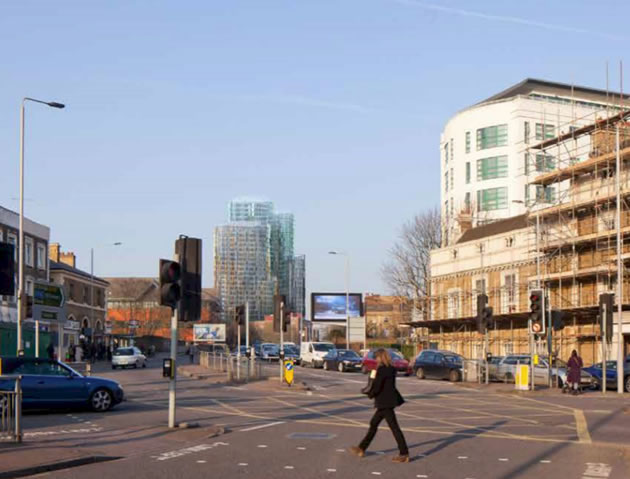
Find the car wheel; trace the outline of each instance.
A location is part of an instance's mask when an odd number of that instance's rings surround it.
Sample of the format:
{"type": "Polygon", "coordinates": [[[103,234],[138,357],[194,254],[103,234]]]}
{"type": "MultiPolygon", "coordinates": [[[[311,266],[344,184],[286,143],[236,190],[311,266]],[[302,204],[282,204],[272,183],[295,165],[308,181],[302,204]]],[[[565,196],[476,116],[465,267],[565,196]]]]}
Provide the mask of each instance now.
{"type": "Polygon", "coordinates": [[[555,386],[557,385],[558,388],[563,389],[564,384],[561,378],[557,376],[552,376],[552,385],[555,386]]]}
{"type": "Polygon", "coordinates": [[[146,362],[147,361],[143,361],[142,364],[142,368],[146,368],[147,367],[146,362]]]}
{"type": "Polygon", "coordinates": [[[345,368],[343,363],[339,363],[338,366],[338,371],[342,373],[345,372],[345,368]]]}
{"type": "Polygon", "coordinates": [[[625,380],[624,378],[625,390],[626,392],[630,393],[630,376],[626,376],[625,380]]]}
{"type": "Polygon", "coordinates": [[[453,370],[451,370],[449,374],[449,381],[452,382],[459,382],[459,374],[457,371],[453,370]]]}
{"type": "Polygon", "coordinates": [[[416,370],[416,377],[419,379],[425,379],[425,376],[423,368],[422,369],[421,367],[416,370]]]}
{"type": "Polygon", "coordinates": [[[108,410],[112,407],[113,403],[113,397],[110,391],[103,388],[99,388],[91,395],[90,400],[90,405],[92,409],[97,412],[104,412],[108,410]]]}
{"type": "Polygon", "coordinates": [[[327,362],[324,362],[323,364],[323,368],[324,370],[328,370],[328,366],[327,362]]]}

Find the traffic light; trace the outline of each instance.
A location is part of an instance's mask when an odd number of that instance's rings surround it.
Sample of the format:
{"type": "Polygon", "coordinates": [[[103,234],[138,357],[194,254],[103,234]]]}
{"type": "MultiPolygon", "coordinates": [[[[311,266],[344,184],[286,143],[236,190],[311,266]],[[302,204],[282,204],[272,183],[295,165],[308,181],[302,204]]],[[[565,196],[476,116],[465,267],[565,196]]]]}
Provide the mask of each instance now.
{"type": "Polygon", "coordinates": [[[606,341],[611,343],[613,335],[613,322],[614,300],[614,294],[610,293],[604,293],[599,295],[599,307],[600,327],[603,335],[604,329],[606,332],[606,341]]]}
{"type": "Polygon", "coordinates": [[[181,296],[180,280],[181,274],[180,263],[170,260],[160,259],[159,283],[160,289],[160,297],[159,304],[163,306],[169,306],[172,310],[176,309],[181,296]]]}
{"type": "Polygon", "coordinates": [[[545,334],[544,308],[543,289],[530,290],[530,311],[531,329],[531,333],[536,334],[545,334]]]}
{"type": "Polygon", "coordinates": [[[564,320],[564,312],[559,310],[552,310],[551,313],[552,322],[553,330],[555,331],[559,331],[565,328],[564,320]]]}
{"type": "Polygon", "coordinates": [[[291,320],[291,313],[285,305],[284,313],[283,328],[283,332],[287,332],[289,328],[291,320]]]}
{"type": "Polygon", "coordinates": [[[29,318],[33,319],[33,297],[34,296],[26,295],[26,299],[25,303],[26,313],[25,318],[29,318]]]}
{"type": "Polygon", "coordinates": [[[15,275],[14,244],[0,242],[0,295],[13,296],[15,295],[15,275]]]}
{"type": "Polygon", "coordinates": [[[490,320],[492,316],[492,308],[487,305],[488,301],[488,296],[485,294],[479,294],[477,297],[477,329],[480,334],[485,335],[490,320]]]}
{"type": "Polygon", "coordinates": [[[284,312],[286,307],[286,295],[274,295],[274,308],[273,331],[276,332],[280,332],[281,316],[284,312]]]}
{"type": "Polygon", "coordinates": [[[201,316],[201,297],[202,249],[202,240],[197,238],[191,238],[181,235],[175,244],[175,251],[181,265],[181,296],[179,318],[180,321],[198,321],[201,316]]]}
{"type": "Polygon", "coordinates": [[[240,305],[235,307],[235,324],[240,326],[244,326],[245,324],[245,305],[240,305]]]}

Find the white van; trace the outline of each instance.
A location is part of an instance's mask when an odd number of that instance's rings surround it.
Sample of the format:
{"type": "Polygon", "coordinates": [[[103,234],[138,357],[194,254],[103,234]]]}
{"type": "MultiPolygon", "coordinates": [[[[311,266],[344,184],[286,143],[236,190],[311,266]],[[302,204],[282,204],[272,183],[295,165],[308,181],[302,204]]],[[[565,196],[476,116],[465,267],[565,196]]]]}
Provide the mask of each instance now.
{"type": "Polygon", "coordinates": [[[301,365],[304,367],[309,366],[313,368],[318,368],[323,366],[323,357],[331,350],[335,349],[335,344],[328,342],[302,342],[301,345],[300,355],[301,365]]]}

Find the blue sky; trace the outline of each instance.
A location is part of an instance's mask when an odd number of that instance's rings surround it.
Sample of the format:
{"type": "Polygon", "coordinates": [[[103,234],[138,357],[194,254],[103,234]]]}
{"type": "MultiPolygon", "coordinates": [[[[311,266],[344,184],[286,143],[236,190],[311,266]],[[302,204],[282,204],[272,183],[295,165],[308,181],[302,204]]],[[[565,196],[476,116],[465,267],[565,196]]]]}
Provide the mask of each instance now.
{"type": "Polygon", "coordinates": [[[627,2],[528,2],[377,0],[348,0],[48,1],[21,0],[0,2],[0,165],[0,205],[17,210],[19,99],[28,96],[67,103],[65,111],[29,104],[27,115],[26,215],[51,227],[53,240],[78,254],[78,267],[89,268],[89,248],[95,247],[96,273],[104,276],[155,275],[159,257],[169,257],[178,233],[204,238],[204,286],[212,286],[212,228],[225,221],[227,200],[240,195],[266,196],[296,216],[296,252],[306,254],[308,290],[344,290],[343,259],[325,254],[330,249],[348,250],[351,255],[351,286],[357,292],[387,292],[378,272],[405,219],[439,202],[439,134],[446,120],[455,112],[527,77],[605,88],[605,62],[610,60],[611,86],[618,86],[618,64],[630,39],[625,22],[630,12],[627,2]],[[121,240],[124,246],[107,246],[121,240]]]}

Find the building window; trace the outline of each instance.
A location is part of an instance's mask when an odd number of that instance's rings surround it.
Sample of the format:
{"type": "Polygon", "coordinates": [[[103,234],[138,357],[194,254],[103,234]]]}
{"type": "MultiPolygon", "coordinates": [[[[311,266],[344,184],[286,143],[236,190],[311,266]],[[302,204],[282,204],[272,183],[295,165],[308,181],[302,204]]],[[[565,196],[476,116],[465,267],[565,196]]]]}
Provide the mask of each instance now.
{"type": "Polygon", "coordinates": [[[470,192],[466,192],[465,197],[465,208],[467,213],[470,213],[471,211],[471,194],[470,192]]]}
{"type": "Polygon", "coordinates": [[[46,249],[44,245],[39,243],[37,245],[37,268],[40,269],[47,269],[45,268],[46,256],[46,249]]]}
{"type": "Polygon", "coordinates": [[[524,187],[525,191],[524,196],[524,202],[527,207],[529,204],[529,186],[527,183],[524,187]]]}
{"type": "Polygon", "coordinates": [[[497,188],[493,188],[477,191],[477,211],[489,211],[503,209],[507,208],[507,187],[501,187],[497,188]]]}
{"type": "Polygon", "coordinates": [[[486,283],[485,279],[477,279],[475,282],[475,292],[477,295],[480,294],[485,294],[486,290],[486,283]]]}
{"type": "Polygon", "coordinates": [[[524,143],[527,144],[529,143],[530,131],[530,125],[528,121],[525,121],[524,124],[524,143]]]}
{"type": "Polygon", "coordinates": [[[471,132],[469,131],[468,130],[465,134],[465,149],[466,153],[470,153],[471,143],[471,132]]]}
{"type": "Polygon", "coordinates": [[[547,172],[551,171],[555,169],[555,159],[552,155],[536,154],[536,158],[535,167],[537,172],[547,172]]]}
{"type": "Polygon", "coordinates": [[[471,180],[471,166],[470,162],[466,162],[466,184],[469,184],[471,180]]]}
{"type": "Polygon", "coordinates": [[[477,129],[477,151],[495,147],[506,146],[508,137],[507,128],[507,124],[504,124],[477,129]]]}
{"type": "Polygon", "coordinates": [[[17,238],[16,234],[8,233],[7,237],[7,241],[8,243],[13,245],[14,247],[14,259],[17,263],[18,259],[18,247],[17,238]]]}
{"type": "Polygon", "coordinates": [[[75,298],[74,293],[74,284],[71,282],[69,282],[68,285],[69,299],[73,301],[74,301],[75,298]]]}
{"type": "Polygon", "coordinates": [[[454,188],[454,170],[452,167],[450,170],[450,187],[452,191],[454,188]]]}
{"type": "Polygon", "coordinates": [[[454,140],[452,137],[450,140],[450,160],[453,161],[454,159],[454,140]]]}
{"type": "Polygon", "coordinates": [[[88,301],[89,295],[89,290],[88,286],[84,286],[83,289],[83,303],[89,303],[89,299],[88,301]]]}
{"type": "Polygon", "coordinates": [[[551,186],[536,185],[536,202],[553,203],[555,200],[555,188],[551,186]]]}
{"type": "Polygon", "coordinates": [[[32,297],[34,293],[34,286],[33,279],[31,278],[26,278],[25,281],[25,291],[27,295],[32,297]]]}
{"type": "Polygon", "coordinates": [[[535,134],[536,140],[550,139],[555,137],[555,126],[552,124],[546,124],[536,123],[535,128],[535,134]],[[544,139],[543,136],[543,128],[544,130],[544,139]]]}
{"type": "Polygon", "coordinates": [[[506,247],[509,248],[513,246],[514,242],[514,238],[512,237],[509,237],[505,238],[506,247]]]}
{"type": "Polygon", "coordinates": [[[529,165],[530,157],[529,153],[525,153],[524,156],[524,174],[527,176],[529,173],[529,165]]]}
{"type": "Polygon", "coordinates": [[[449,159],[449,153],[448,144],[447,142],[444,146],[445,166],[446,165],[448,165],[449,159]]]}
{"type": "Polygon", "coordinates": [[[32,267],[33,267],[33,240],[29,237],[25,238],[25,250],[24,252],[25,256],[24,260],[26,265],[32,267]]]}
{"type": "Polygon", "coordinates": [[[445,191],[448,192],[449,190],[449,180],[448,171],[446,171],[444,175],[445,187],[445,191]]]}
{"type": "Polygon", "coordinates": [[[516,301],[516,279],[515,274],[508,274],[504,276],[504,288],[505,308],[504,313],[510,313],[514,311],[510,311],[516,301]]]}
{"type": "Polygon", "coordinates": [[[504,156],[492,157],[477,160],[477,181],[487,180],[488,179],[503,178],[508,176],[508,164],[507,155],[504,156]]]}

